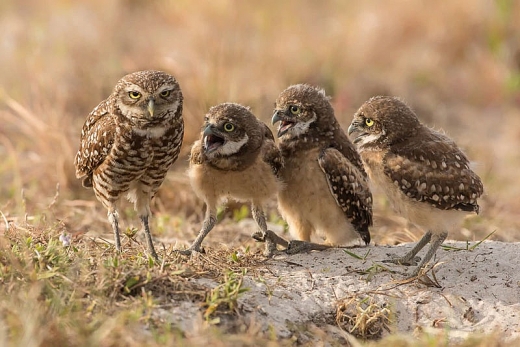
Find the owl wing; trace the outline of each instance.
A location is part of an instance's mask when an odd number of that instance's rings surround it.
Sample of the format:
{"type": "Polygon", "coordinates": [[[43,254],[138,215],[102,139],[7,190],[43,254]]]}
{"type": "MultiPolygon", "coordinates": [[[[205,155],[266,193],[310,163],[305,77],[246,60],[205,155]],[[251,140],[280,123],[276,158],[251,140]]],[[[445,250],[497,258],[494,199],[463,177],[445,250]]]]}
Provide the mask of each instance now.
{"type": "Polygon", "coordinates": [[[202,144],[201,140],[196,140],[192,146],[189,160],[190,164],[200,165],[203,163],[202,152],[202,144]]]}
{"type": "Polygon", "coordinates": [[[76,177],[83,178],[83,185],[86,187],[91,187],[92,172],[103,162],[110,151],[114,142],[116,125],[115,118],[109,112],[108,99],[98,105],[89,115],[82,129],[80,147],[75,157],[76,177]]]}
{"type": "Polygon", "coordinates": [[[271,131],[267,125],[263,123],[261,123],[264,128],[264,142],[262,150],[262,157],[263,161],[269,164],[274,174],[277,176],[279,172],[283,166],[283,158],[279,149],[276,145],[274,141],[274,137],[271,131]]]}
{"type": "Polygon", "coordinates": [[[483,194],[483,186],[481,180],[469,167],[469,162],[467,158],[451,139],[440,133],[432,131],[429,136],[421,139],[421,146],[416,146],[412,144],[397,146],[385,155],[383,162],[384,172],[405,195],[414,200],[428,203],[437,208],[444,210],[452,209],[478,213],[479,209],[477,198],[483,194]]]}
{"type": "Polygon", "coordinates": [[[343,211],[348,220],[350,221],[367,245],[370,241],[370,235],[368,227],[372,225],[372,196],[364,172],[350,162],[341,152],[334,148],[328,148],[321,151],[318,161],[320,167],[324,173],[332,195],[338,205],[343,211]]]}

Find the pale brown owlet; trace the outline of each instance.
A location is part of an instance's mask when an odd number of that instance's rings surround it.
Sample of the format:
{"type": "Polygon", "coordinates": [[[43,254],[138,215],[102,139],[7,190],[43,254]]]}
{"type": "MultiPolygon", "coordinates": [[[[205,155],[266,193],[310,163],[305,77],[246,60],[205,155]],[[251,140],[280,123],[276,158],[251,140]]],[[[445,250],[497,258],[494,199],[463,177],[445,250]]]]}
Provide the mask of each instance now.
{"type": "Polygon", "coordinates": [[[282,92],[276,101],[272,124],[280,122],[278,133],[280,150],[285,164],[279,173],[286,187],[278,193],[278,205],[283,218],[287,221],[291,235],[296,239],[305,242],[291,241],[287,253],[296,253],[303,250],[322,249],[326,247],[308,242],[313,234],[324,237],[327,245],[343,245],[360,237],[366,245],[370,242],[369,227],[372,223],[372,197],[368,184],[368,179],[362,165],[360,157],[335,118],[333,109],[324,91],[306,84],[292,85],[282,92]]]}
{"type": "Polygon", "coordinates": [[[411,274],[411,278],[416,276],[424,265],[428,263],[447,236],[449,230],[455,228],[467,212],[479,212],[477,200],[483,193],[483,186],[479,177],[470,169],[468,159],[451,139],[445,135],[421,124],[414,112],[398,98],[379,96],[366,101],[357,112],[349,128],[371,180],[385,192],[396,211],[413,223],[423,228],[427,232],[412,250],[403,257],[387,261],[411,266],[416,255],[427,243],[431,242],[430,248],[420,263],[411,274]]]}
{"type": "Polygon", "coordinates": [[[80,147],[75,159],[76,177],[83,179],[84,187],[92,187],[97,198],[108,211],[108,219],[112,225],[117,251],[121,250],[118,215],[118,203],[124,194],[133,203],[142,223],[145,232],[148,250],[154,258],[158,259],[153,245],[149,227],[150,201],[161,185],[169,168],[177,158],[182,144],[184,124],[182,116],[183,98],[179,84],[174,77],[164,72],[150,70],[137,72],[124,76],[116,85],[111,95],[97,106],[89,115],[82,129],[80,147]]]}
{"type": "Polygon", "coordinates": [[[216,223],[217,206],[225,199],[231,198],[240,201],[251,202],[252,215],[261,230],[252,236],[259,241],[266,241],[266,252],[268,256],[274,252],[277,243],[285,245],[284,241],[267,228],[264,212],[264,206],[269,200],[274,198],[281,187],[277,174],[283,164],[281,156],[274,142],[274,138],[269,128],[255,117],[248,108],[234,103],[224,103],[211,108],[205,117],[204,123],[199,140],[194,143],[191,151],[189,175],[192,186],[197,195],[206,202],[206,214],[201,230],[192,245],[186,250],[180,252],[184,254],[189,254],[193,251],[202,252],[201,243],[216,223]]]}

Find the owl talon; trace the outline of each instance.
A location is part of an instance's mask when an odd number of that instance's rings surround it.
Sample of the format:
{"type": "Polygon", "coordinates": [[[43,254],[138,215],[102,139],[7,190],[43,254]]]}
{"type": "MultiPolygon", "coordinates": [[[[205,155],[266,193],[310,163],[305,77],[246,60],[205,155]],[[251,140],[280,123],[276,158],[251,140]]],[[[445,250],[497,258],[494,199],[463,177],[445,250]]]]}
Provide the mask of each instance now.
{"type": "Polygon", "coordinates": [[[251,236],[253,239],[259,242],[265,242],[266,240],[267,233],[265,233],[265,234],[260,231],[254,232],[251,236]]]}
{"type": "Polygon", "coordinates": [[[262,242],[273,243],[275,246],[280,245],[283,247],[288,247],[289,244],[290,243],[272,231],[267,229],[266,233],[262,233],[261,231],[257,231],[250,236],[257,241],[262,242]]]}

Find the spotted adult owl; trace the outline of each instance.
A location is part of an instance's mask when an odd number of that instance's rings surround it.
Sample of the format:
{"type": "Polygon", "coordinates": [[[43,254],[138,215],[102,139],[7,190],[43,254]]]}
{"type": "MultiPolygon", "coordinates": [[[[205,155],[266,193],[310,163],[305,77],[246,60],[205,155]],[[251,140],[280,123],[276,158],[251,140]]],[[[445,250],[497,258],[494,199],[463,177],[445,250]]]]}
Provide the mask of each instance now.
{"type": "Polygon", "coordinates": [[[393,97],[378,96],[372,98],[363,104],[354,117],[348,131],[352,135],[371,180],[383,190],[398,213],[425,230],[424,236],[410,252],[403,256],[389,261],[406,265],[410,265],[417,254],[427,243],[431,242],[428,252],[411,274],[412,277],[417,275],[423,266],[430,261],[438,248],[446,238],[449,231],[456,227],[467,213],[479,213],[479,206],[477,200],[483,193],[483,185],[479,177],[470,168],[468,159],[452,140],[442,133],[434,130],[421,123],[414,112],[403,101],[393,97]]]}
{"type": "Polygon", "coordinates": [[[284,161],[280,174],[285,186],[278,194],[278,205],[283,218],[287,221],[291,235],[295,238],[289,245],[288,253],[295,253],[303,250],[322,249],[321,245],[309,243],[313,234],[324,237],[326,245],[341,245],[346,244],[360,237],[366,245],[370,242],[369,227],[372,223],[372,197],[368,184],[368,179],[359,156],[338,122],[328,98],[323,90],[306,84],[297,84],[289,87],[280,94],[276,101],[272,124],[279,122],[278,135],[279,145],[284,161]]]}
{"type": "Polygon", "coordinates": [[[125,76],[117,83],[111,95],[94,108],[87,118],[82,130],[79,150],[75,158],[76,176],[82,180],[85,187],[93,188],[96,197],[108,211],[108,218],[112,226],[117,250],[121,251],[121,245],[119,231],[118,204],[122,196],[126,194],[127,199],[132,202],[144,228],[148,250],[154,258],[158,258],[154,248],[149,227],[150,201],[161,186],[168,170],[177,158],[182,144],[184,128],[182,115],[183,97],[179,84],[174,77],[164,72],[148,70],[132,73],[125,76]]]}

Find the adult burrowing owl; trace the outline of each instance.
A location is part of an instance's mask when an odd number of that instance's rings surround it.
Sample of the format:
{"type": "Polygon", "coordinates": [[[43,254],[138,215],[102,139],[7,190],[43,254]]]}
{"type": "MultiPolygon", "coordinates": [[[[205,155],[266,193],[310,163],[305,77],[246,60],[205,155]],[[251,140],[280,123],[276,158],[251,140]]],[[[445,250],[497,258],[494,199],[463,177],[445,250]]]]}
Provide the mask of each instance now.
{"type": "Polygon", "coordinates": [[[158,71],[140,71],[125,76],[116,85],[111,95],[97,106],[89,115],[82,129],[80,148],[75,158],[76,176],[83,179],[83,187],[93,187],[97,199],[108,209],[108,218],[113,228],[117,251],[121,250],[118,221],[118,203],[122,195],[127,193],[127,198],[133,203],[144,227],[148,249],[152,256],[157,260],[157,255],[153,246],[149,227],[150,201],[161,185],[169,168],[177,158],[182,144],[184,125],[182,115],[183,98],[180,87],[175,78],[166,73],[158,71]]]}
{"type": "Polygon", "coordinates": [[[430,249],[411,275],[416,276],[424,265],[430,260],[447,236],[448,230],[454,228],[466,213],[480,211],[476,200],[483,194],[483,186],[480,179],[469,167],[468,159],[450,138],[421,124],[412,110],[397,98],[380,96],[369,99],[357,112],[349,128],[349,134],[355,134],[355,141],[371,180],[385,191],[395,210],[410,221],[425,229],[426,233],[413,249],[403,257],[389,261],[402,264],[411,264],[416,254],[431,240],[430,249]]]}
{"type": "Polygon", "coordinates": [[[304,84],[291,86],[281,93],[276,101],[275,110],[272,120],[273,124],[280,122],[278,134],[280,141],[280,148],[284,161],[284,166],[280,171],[285,187],[278,195],[279,210],[289,226],[292,237],[305,242],[291,241],[287,253],[294,253],[304,250],[321,249],[320,245],[308,243],[315,232],[320,236],[325,237],[327,245],[339,245],[344,244],[360,236],[367,245],[370,241],[369,227],[372,223],[372,197],[368,186],[367,177],[358,154],[335,118],[333,109],[323,90],[304,84]]]}
{"type": "Polygon", "coordinates": [[[211,108],[206,116],[199,140],[194,143],[191,152],[189,175],[192,186],[197,195],[205,201],[206,205],[205,221],[196,239],[188,249],[180,252],[188,255],[193,251],[202,252],[201,243],[216,223],[217,205],[224,199],[231,198],[241,201],[250,201],[253,217],[258,224],[261,232],[253,234],[254,239],[267,242],[267,255],[273,254],[277,242],[283,244],[283,240],[267,229],[263,207],[268,200],[275,197],[281,185],[276,175],[282,166],[282,159],[279,152],[274,143],[274,138],[269,128],[252,114],[248,108],[234,103],[224,103],[211,108]]]}

